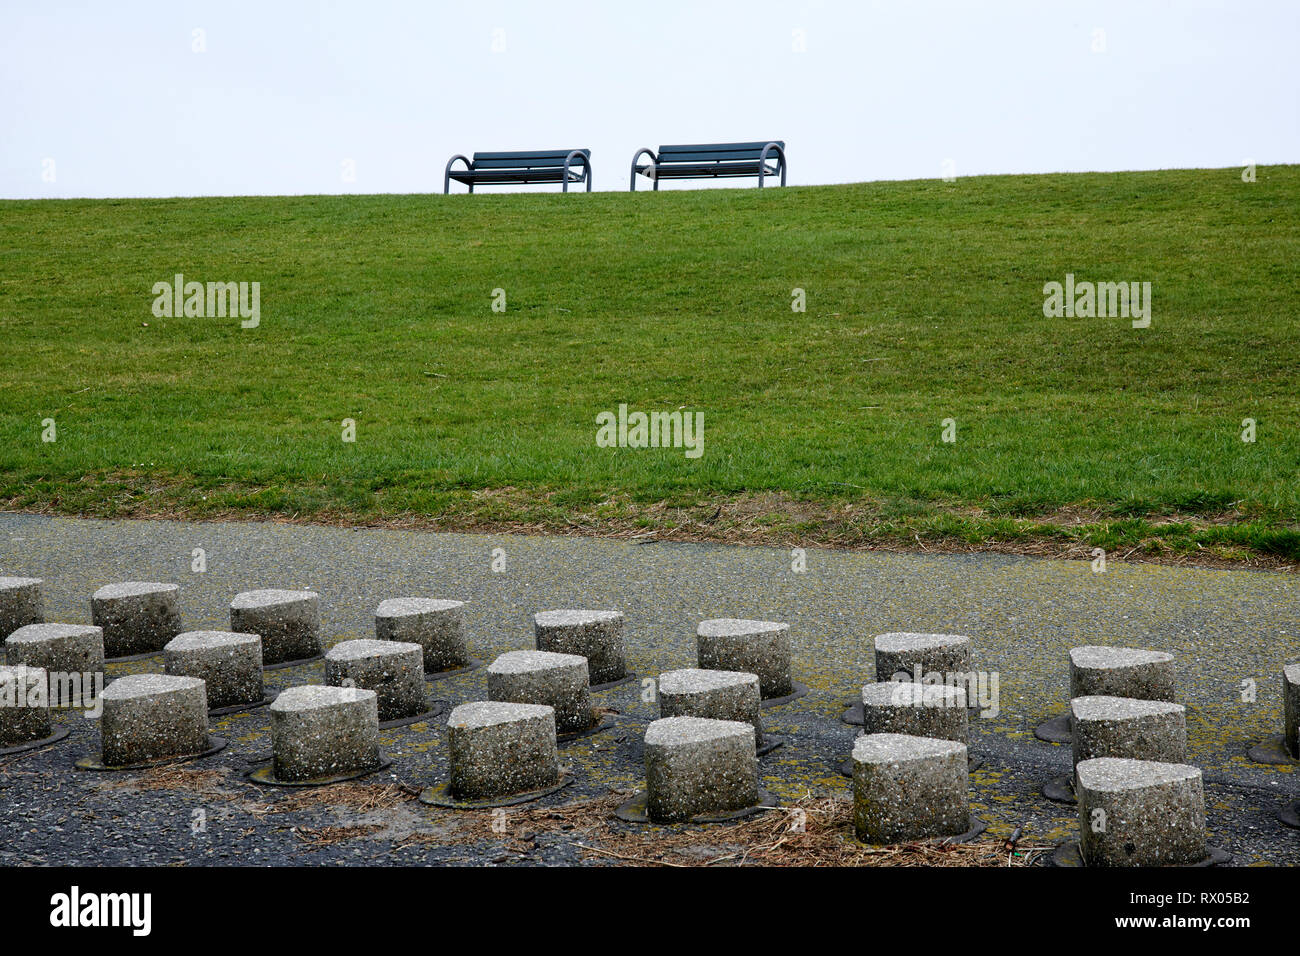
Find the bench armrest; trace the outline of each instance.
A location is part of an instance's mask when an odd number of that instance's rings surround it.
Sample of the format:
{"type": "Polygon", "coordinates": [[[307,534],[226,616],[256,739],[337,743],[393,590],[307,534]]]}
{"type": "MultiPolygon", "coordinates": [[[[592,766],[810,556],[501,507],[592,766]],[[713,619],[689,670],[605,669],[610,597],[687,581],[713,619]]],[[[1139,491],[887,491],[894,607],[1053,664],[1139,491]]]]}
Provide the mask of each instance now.
{"type": "MultiPolygon", "coordinates": [[[[650,155],[653,165],[657,165],[658,159],[654,151],[649,148],[642,148],[634,155],[631,166],[630,181],[630,191],[635,191],[635,179],[637,172],[637,162],[641,155],[646,154],[650,155]]],[[[658,183],[656,178],[655,183],[655,188],[657,189],[658,183]]],[[[652,175],[650,178],[655,179],[652,175]]]]}
{"type": "Polygon", "coordinates": [[[764,186],[764,169],[769,152],[774,150],[777,155],[780,171],[780,186],[786,186],[786,160],[783,148],[777,142],[769,142],[764,147],[760,155],[759,164],[759,189],[764,186]]]}
{"type": "Polygon", "coordinates": [[[568,187],[570,166],[575,157],[581,158],[586,180],[586,191],[590,193],[592,174],[590,158],[583,150],[573,150],[566,157],[563,170],[563,182],[562,191],[567,192],[568,187]]]}
{"type": "Polygon", "coordinates": [[[444,194],[449,194],[450,172],[455,161],[460,160],[464,162],[468,170],[472,170],[473,166],[472,161],[463,155],[458,154],[453,156],[446,165],[444,181],[444,194]]]}

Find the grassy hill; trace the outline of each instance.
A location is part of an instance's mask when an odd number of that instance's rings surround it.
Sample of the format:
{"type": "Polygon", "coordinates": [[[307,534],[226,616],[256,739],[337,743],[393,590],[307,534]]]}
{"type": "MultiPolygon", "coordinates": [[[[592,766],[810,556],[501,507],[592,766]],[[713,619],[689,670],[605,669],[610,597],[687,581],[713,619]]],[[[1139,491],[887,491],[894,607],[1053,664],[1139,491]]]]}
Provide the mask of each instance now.
{"type": "Polygon", "coordinates": [[[276,515],[465,528],[517,527],[853,545],[911,543],[1188,554],[1289,562],[1300,558],[1300,335],[1300,167],[1262,167],[1254,184],[1232,169],[983,178],[738,191],[0,202],[0,508],[88,514],[276,515]],[[596,416],[623,403],[638,411],[702,411],[705,454],[694,460],[678,449],[597,448],[596,416]],[[153,285],[178,273],[193,281],[260,281],[260,326],[248,330],[232,317],[155,317],[153,285]],[[1152,283],[1151,327],[1122,318],[1045,318],[1043,285],[1074,279],[1152,283]],[[806,313],[791,312],[792,289],[806,290],[806,313]],[[341,441],[343,419],[355,420],[356,442],[341,441]],[[1256,420],[1256,441],[1241,441],[1245,418],[1256,420]],[[505,290],[506,312],[492,311],[493,289],[505,290]],[[43,420],[54,419],[57,441],[42,441],[43,420]],[[945,418],[955,422],[956,442],[941,441],[945,418]]]}

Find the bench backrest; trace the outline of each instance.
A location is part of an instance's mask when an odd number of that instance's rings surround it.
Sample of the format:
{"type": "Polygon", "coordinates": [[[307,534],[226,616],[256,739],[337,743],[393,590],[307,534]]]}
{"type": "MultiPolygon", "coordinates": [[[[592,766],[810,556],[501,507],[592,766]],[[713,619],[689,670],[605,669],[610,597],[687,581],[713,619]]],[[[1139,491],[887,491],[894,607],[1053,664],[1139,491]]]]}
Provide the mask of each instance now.
{"type": "MultiPolygon", "coordinates": [[[[473,157],[473,168],[478,169],[509,169],[526,168],[531,169],[564,167],[565,159],[575,150],[548,150],[542,151],[488,152],[476,152],[473,157]]],[[[585,165],[590,155],[590,149],[577,150],[581,155],[575,156],[570,165],[571,167],[585,165]]]]}
{"type": "MultiPolygon", "coordinates": [[[[770,142],[774,142],[784,150],[784,141],[762,141],[738,143],[667,145],[660,146],[658,153],[658,163],[670,163],[674,162],[693,163],[720,161],[758,161],[764,148],[770,142]]],[[[773,151],[768,154],[769,160],[775,160],[777,154],[773,151]]]]}

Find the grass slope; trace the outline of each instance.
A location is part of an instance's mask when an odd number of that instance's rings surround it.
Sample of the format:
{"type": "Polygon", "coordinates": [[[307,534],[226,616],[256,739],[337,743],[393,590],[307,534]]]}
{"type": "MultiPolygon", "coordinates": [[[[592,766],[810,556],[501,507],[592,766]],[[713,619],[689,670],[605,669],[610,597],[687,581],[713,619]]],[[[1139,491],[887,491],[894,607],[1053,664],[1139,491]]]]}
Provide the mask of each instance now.
{"type": "Polygon", "coordinates": [[[619,194],[232,198],[0,202],[0,501],[11,508],[82,513],[276,514],[369,521],[411,520],[464,528],[516,524],[849,544],[919,539],[980,544],[1033,541],[1239,557],[1300,558],[1297,414],[1300,167],[1267,167],[1248,185],[1235,169],[1008,177],[780,189],[619,194]],[[694,461],[678,450],[596,448],[596,414],[624,402],[634,409],[703,411],[705,455],[694,461]],[[180,271],[190,280],[261,282],[261,327],[245,331],[233,318],[155,318],[151,287],[180,271]],[[1079,280],[1152,282],[1152,327],[1137,330],[1124,318],[1044,318],[1043,285],[1070,272],[1079,280]],[[793,288],[806,289],[807,313],[791,312],[793,288]],[[1242,419],[1258,420],[1256,442],[1241,441],[1242,419]],[[356,443],[341,441],[342,419],[356,420],[356,443]],[[43,419],[56,419],[57,442],[41,441],[43,419]],[[494,288],[506,290],[507,312],[490,310],[494,288]],[[945,418],[956,420],[957,442],[940,441],[945,418]]]}

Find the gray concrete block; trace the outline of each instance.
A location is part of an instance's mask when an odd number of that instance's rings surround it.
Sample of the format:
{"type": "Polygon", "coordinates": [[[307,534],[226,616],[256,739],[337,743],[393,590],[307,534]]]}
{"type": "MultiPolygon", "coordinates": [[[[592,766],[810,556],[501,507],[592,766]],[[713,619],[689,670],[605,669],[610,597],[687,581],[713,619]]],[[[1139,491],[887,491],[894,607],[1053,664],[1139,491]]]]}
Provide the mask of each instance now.
{"type": "Polygon", "coordinates": [[[658,696],[661,718],[682,716],[745,722],[754,726],[756,746],[762,746],[763,732],[761,717],[761,694],[757,675],[742,672],[702,669],[680,669],[666,672],[660,675],[658,682],[658,696]]]}
{"type": "Polygon", "coordinates": [[[1071,716],[1073,759],[1075,765],[1085,760],[1107,757],[1178,763],[1185,763],[1187,743],[1185,708],[1177,703],[1103,696],[1079,697],[1071,701],[1071,716]]]}
{"type": "Polygon", "coordinates": [[[647,813],[654,822],[679,822],[701,815],[722,815],[754,806],[759,800],[755,736],[751,723],[692,717],[668,717],[651,722],[645,734],[645,761],[647,788],[647,813]]]}
{"type": "Polygon", "coordinates": [[[553,708],[557,732],[562,734],[579,732],[589,729],[596,721],[590,699],[588,661],[583,656],[550,652],[525,650],[504,653],[486,668],[489,701],[544,705],[553,708]]]}
{"type": "Polygon", "coordinates": [[[376,639],[419,644],[422,648],[425,671],[432,673],[466,667],[470,662],[463,617],[464,602],[459,601],[407,597],[383,600],[379,605],[375,613],[376,639]]]}
{"type": "Polygon", "coordinates": [[[852,754],[855,828],[859,840],[872,844],[886,844],[965,834],[971,827],[968,796],[969,779],[967,746],[956,741],[892,733],[872,733],[856,738],[852,754]]]}
{"type": "Polygon", "coordinates": [[[1085,646],[1070,649],[1070,697],[1105,696],[1171,701],[1175,700],[1176,672],[1173,654],[1125,647],[1085,646]]]}
{"type": "Polygon", "coordinates": [[[621,612],[610,610],[578,610],[570,609],[545,611],[534,615],[536,648],[541,651],[578,655],[587,658],[590,683],[598,685],[620,680],[627,674],[623,633],[624,617],[621,612]]]}
{"type": "Polygon", "coordinates": [[[479,701],[460,705],[453,710],[448,721],[451,794],[459,800],[492,800],[551,787],[560,780],[554,711],[550,706],[521,703],[479,701]]]}
{"type": "Polygon", "coordinates": [[[29,624],[42,623],[44,619],[44,607],[41,589],[42,579],[22,577],[0,577],[0,643],[12,632],[29,624]]]}
{"type": "Polygon", "coordinates": [[[914,680],[917,666],[922,674],[937,673],[944,675],[970,672],[970,639],[959,635],[903,632],[892,632],[877,636],[874,641],[875,649],[876,681],[888,681],[896,679],[914,680]]]}
{"type": "Polygon", "coordinates": [[[240,593],[232,600],[230,614],[232,631],[258,634],[262,639],[264,665],[273,665],[317,656],[321,653],[319,596],[316,592],[299,590],[263,589],[240,593]]]}
{"type": "Polygon", "coordinates": [[[425,677],[423,646],[412,642],[360,639],[341,642],[330,649],[325,656],[325,675],[327,684],[340,687],[356,687],[376,692],[378,700],[378,713],[380,722],[399,720],[426,712],[429,708],[425,677]]]}
{"type": "Polygon", "coordinates": [[[92,623],[102,629],[106,657],[113,658],[160,652],[170,640],[183,631],[179,601],[180,587],[174,584],[150,582],[124,582],[105,586],[96,591],[91,599],[92,623]]]}
{"type": "Polygon", "coordinates": [[[737,619],[712,619],[701,622],[697,630],[697,653],[699,668],[753,673],[758,675],[763,698],[784,697],[792,692],[791,663],[792,652],[788,625],[784,623],[737,619]]]}
{"type": "Polygon", "coordinates": [[[891,734],[944,739],[966,743],[968,734],[968,715],[965,689],[944,684],[923,685],[912,682],[885,681],[866,685],[862,688],[864,728],[864,734],[891,734]]]}
{"type": "Polygon", "coordinates": [[[166,674],[198,678],[205,682],[209,708],[215,709],[260,702],[265,699],[261,639],[258,635],[225,631],[210,630],[185,632],[172,639],[164,648],[164,670],[166,674]]]}
{"type": "Polygon", "coordinates": [[[1116,758],[1099,758],[1080,762],[1076,768],[1082,856],[1087,867],[1163,866],[1184,865],[1198,862],[1207,856],[1205,812],[1201,770],[1189,765],[1116,758]]]}
{"type": "Polygon", "coordinates": [[[0,666],[0,749],[17,746],[50,737],[52,731],[49,704],[47,674],[43,668],[19,666],[0,666]]]}
{"type": "MultiPolygon", "coordinates": [[[[78,675],[102,676],[104,668],[104,647],[100,627],[57,623],[43,623],[24,626],[11,634],[5,642],[6,662],[10,665],[23,665],[42,668],[47,671],[52,687],[56,686],[61,676],[78,675]]],[[[52,692],[51,703],[59,703],[52,692]]]]}
{"type": "Polygon", "coordinates": [[[156,674],[139,674],[122,677],[110,683],[101,696],[103,711],[100,721],[103,763],[109,766],[129,765],[165,758],[187,756],[203,752],[210,747],[208,732],[208,706],[204,682],[200,679],[156,674]]]}
{"type": "Polygon", "coordinates": [[[280,693],[270,707],[275,777],[281,781],[300,782],[354,773],[375,768],[380,762],[377,694],[368,690],[310,685],[291,687],[280,693]]]}
{"type": "Polygon", "coordinates": [[[1300,663],[1285,666],[1283,674],[1284,722],[1284,745],[1292,757],[1300,758],[1300,663]]]}

